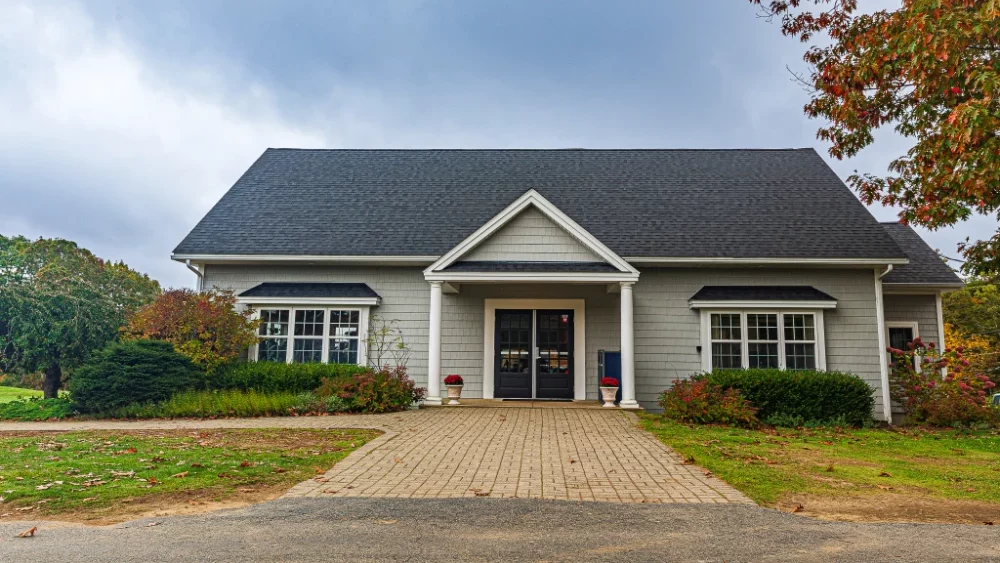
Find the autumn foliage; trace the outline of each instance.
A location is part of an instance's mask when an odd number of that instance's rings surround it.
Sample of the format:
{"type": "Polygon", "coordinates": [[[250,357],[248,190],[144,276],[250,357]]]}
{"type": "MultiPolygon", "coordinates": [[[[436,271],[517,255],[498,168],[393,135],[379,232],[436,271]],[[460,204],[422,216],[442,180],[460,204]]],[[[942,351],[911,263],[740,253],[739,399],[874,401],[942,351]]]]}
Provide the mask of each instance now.
{"type": "Polygon", "coordinates": [[[177,351],[187,356],[206,372],[211,373],[224,364],[238,358],[251,345],[257,342],[256,329],[258,321],[251,320],[251,310],[237,311],[235,295],[229,291],[196,292],[188,289],[176,289],[165,292],[152,303],[142,308],[131,320],[123,335],[125,339],[143,339],[162,340],[172,343],[177,351]]]}
{"type": "MultiPolygon", "coordinates": [[[[995,216],[1000,208],[1000,44],[1000,0],[903,0],[899,8],[860,13],[857,0],[750,0],[762,6],[765,16],[780,18],[783,34],[808,42],[823,34],[819,43],[806,51],[804,58],[811,68],[808,76],[799,77],[812,90],[812,98],[804,108],[806,115],[828,121],[818,132],[818,137],[831,143],[829,154],[839,159],[853,156],[875,142],[874,131],[889,125],[913,144],[906,153],[894,158],[887,174],[856,173],[847,180],[866,203],[878,202],[899,207],[901,220],[933,229],[948,226],[976,214],[995,216]]],[[[1000,232],[988,240],[970,242],[959,247],[967,259],[964,269],[971,274],[995,275],[1000,272],[1000,232]]]]}
{"type": "Polygon", "coordinates": [[[965,348],[959,347],[939,350],[932,341],[927,343],[916,337],[905,350],[888,348],[893,360],[890,366],[890,387],[893,399],[902,402],[906,409],[908,419],[914,422],[940,426],[994,424],[1000,421],[1000,411],[990,404],[991,390],[996,386],[987,375],[970,370],[971,364],[964,356],[965,348]]]}

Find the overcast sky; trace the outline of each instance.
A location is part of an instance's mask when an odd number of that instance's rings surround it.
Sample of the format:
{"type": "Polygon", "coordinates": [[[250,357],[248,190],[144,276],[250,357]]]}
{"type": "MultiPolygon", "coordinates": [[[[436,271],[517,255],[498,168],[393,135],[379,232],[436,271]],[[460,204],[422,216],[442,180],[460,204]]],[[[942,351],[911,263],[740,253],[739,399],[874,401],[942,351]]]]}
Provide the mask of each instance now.
{"type": "MultiPolygon", "coordinates": [[[[105,258],[119,259],[171,286],[193,286],[194,276],[169,258],[172,249],[266,147],[353,148],[756,148],[815,147],[843,178],[855,170],[879,172],[907,145],[890,134],[851,162],[832,161],[814,134],[819,124],[801,113],[808,94],[790,80],[785,66],[803,69],[801,43],[782,37],[777,24],[759,20],[747,0],[590,2],[520,1],[407,1],[227,2],[208,0],[157,2],[111,0],[77,3],[0,0],[0,234],[70,238],[105,258]]],[[[975,222],[925,235],[934,247],[953,255],[959,239],[990,236],[996,223],[981,217],[975,222]]],[[[879,207],[871,210],[881,220],[894,220],[895,211],[879,207]]]]}

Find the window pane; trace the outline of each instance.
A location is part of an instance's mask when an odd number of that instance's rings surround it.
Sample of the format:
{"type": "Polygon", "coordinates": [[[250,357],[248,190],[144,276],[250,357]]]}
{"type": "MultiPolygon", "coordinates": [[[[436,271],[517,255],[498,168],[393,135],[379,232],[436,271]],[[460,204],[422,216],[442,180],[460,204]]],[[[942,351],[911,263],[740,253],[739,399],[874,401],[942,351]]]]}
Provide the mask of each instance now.
{"type": "Polygon", "coordinates": [[[889,341],[889,347],[906,351],[908,348],[908,344],[913,341],[913,329],[908,327],[891,327],[888,329],[889,341]]]}
{"type": "Polygon", "coordinates": [[[294,339],[293,356],[293,362],[300,363],[317,363],[322,361],[322,339],[300,338],[294,339]]]}
{"type": "Polygon", "coordinates": [[[259,335],[264,336],[284,336],[288,334],[289,310],[284,310],[269,309],[260,311],[260,317],[261,323],[259,327],[259,335]]]}
{"type": "Polygon", "coordinates": [[[778,343],[748,343],[748,362],[749,368],[779,368],[778,343]]]}
{"type": "Polygon", "coordinates": [[[330,340],[329,349],[329,363],[358,364],[358,339],[346,338],[336,338],[330,340]]]}
{"type": "Polygon", "coordinates": [[[789,341],[815,340],[814,318],[812,314],[784,314],[784,323],[785,339],[789,341]]]}
{"type": "Polygon", "coordinates": [[[778,341],[778,321],[777,314],[747,314],[747,320],[748,340],[761,340],[778,341]]]}
{"type": "Polygon", "coordinates": [[[738,369],[742,367],[741,356],[741,344],[737,343],[712,343],[712,367],[718,369],[738,369]]]}
{"type": "Polygon", "coordinates": [[[330,312],[330,336],[352,336],[357,337],[359,334],[359,311],[355,310],[334,310],[330,312]]]}
{"type": "Polygon", "coordinates": [[[297,310],[295,313],[295,323],[294,334],[297,336],[323,336],[323,329],[324,315],[325,311],[321,310],[297,310]]]}
{"type": "Polygon", "coordinates": [[[740,314],[711,314],[711,326],[712,340],[741,340],[740,314]]]}
{"type": "Polygon", "coordinates": [[[287,349],[287,338],[267,338],[260,341],[258,347],[258,361],[264,361],[285,362],[287,357],[286,355],[287,349]]]}
{"type": "Polygon", "coordinates": [[[815,344],[790,343],[786,343],[785,347],[786,361],[786,368],[790,370],[812,370],[816,369],[815,353],[815,344]]]}

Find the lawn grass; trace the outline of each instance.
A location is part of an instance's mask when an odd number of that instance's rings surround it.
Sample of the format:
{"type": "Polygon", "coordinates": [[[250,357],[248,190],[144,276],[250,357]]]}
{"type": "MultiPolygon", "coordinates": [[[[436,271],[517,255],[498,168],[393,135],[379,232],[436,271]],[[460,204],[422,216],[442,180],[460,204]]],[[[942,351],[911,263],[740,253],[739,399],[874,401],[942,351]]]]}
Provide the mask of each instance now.
{"type": "Polygon", "coordinates": [[[642,425],[686,459],[709,470],[764,506],[775,506],[801,498],[818,499],[816,505],[837,503],[863,507],[867,503],[874,510],[907,504],[926,506],[945,501],[959,501],[986,508],[1000,515],[1000,432],[894,428],[890,429],[788,429],[750,430],[729,427],[686,425],[651,415],[643,415],[642,425]]]}
{"type": "Polygon", "coordinates": [[[0,386],[0,403],[4,403],[24,398],[35,397],[40,397],[44,394],[41,391],[7,386],[0,386]]]}
{"type": "Polygon", "coordinates": [[[110,522],[145,513],[152,509],[171,511],[178,506],[249,499],[253,501],[276,497],[293,485],[330,469],[336,462],[379,434],[370,430],[293,430],[287,429],[233,430],[37,432],[7,433],[0,440],[0,520],[60,516],[70,520],[110,522]]]}

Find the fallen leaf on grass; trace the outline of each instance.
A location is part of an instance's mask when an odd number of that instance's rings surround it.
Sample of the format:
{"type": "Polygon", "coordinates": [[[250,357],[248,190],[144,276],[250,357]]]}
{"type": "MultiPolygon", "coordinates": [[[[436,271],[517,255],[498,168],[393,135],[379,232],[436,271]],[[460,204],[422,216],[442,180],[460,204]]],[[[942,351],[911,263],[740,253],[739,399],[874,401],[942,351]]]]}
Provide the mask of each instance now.
{"type": "Polygon", "coordinates": [[[82,502],[90,502],[98,499],[96,498],[98,497],[87,497],[82,500],[82,502]]]}
{"type": "Polygon", "coordinates": [[[994,522],[992,521],[984,521],[983,524],[989,526],[993,526],[994,524],[994,522]]]}
{"type": "Polygon", "coordinates": [[[791,511],[792,513],[796,513],[800,512],[804,510],[804,506],[800,504],[794,507],[791,511]]]}
{"type": "Polygon", "coordinates": [[[885,471],[883,471],[878,475],[881,477],[891,477],[891,474],[885,471]]]}
{"type": "Polygon", "coordinates": [[[893,490],[893,487],[888,485],[886,485],[878,484],[877,487],[882,490],[893,490]]]}
{"type": "Polygon", "coordinates": [[[316,474],[321,475],[325,474],[326,471],[323,469],[317,466],[314,466],[313,468],[316,474]]]}
{"type": "Polygon", "coordinates": [[[834,467],[831,463],[831,465],[827,465],[829,466],[824,470],[827,472],[832,472],[834,471],[834,467]]]}
{"type": "Polygon", "coordinates": [[[21,538],[34,537],[35,533],[38,529],[37,526],[29,529],[19,534],[20,539],[21,538]]]}
{"type": "Polygon", "coordinates": [[[185,471],[172,475],[172,478],[182,478],[186,477],[189,473],[188,471],[185,471]]]}

